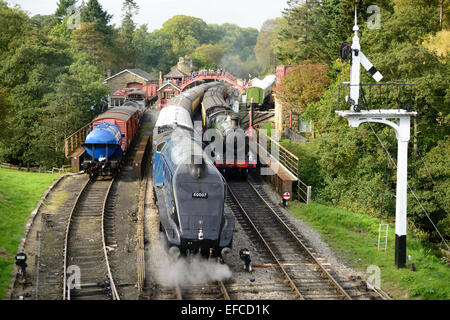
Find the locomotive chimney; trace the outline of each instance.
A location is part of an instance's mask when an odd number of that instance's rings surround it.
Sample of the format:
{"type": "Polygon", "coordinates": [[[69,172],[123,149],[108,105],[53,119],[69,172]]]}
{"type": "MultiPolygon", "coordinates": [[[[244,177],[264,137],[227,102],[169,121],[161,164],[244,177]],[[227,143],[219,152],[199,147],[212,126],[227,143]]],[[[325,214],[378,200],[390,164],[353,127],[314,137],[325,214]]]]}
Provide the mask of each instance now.
{"type": "Polygon", "coordinates": [[[198,156],[192,155],[189,170],[190,175],[195,179],[200,179],[205,166],[204,160],[202,156],[198,156]]]}

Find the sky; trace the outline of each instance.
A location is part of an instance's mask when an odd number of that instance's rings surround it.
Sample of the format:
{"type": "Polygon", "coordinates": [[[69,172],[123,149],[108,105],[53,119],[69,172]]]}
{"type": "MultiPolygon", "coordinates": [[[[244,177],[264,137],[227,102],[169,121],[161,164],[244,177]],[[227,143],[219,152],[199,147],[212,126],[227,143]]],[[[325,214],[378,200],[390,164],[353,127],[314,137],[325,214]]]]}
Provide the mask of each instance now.
{"type": "MultiPolygon", "coordinates": [[[[283,9],[287,8],[287,0],[135,0],[139,7],[139,14],[133,19],[138,25],[147,24],[150,31],[161,28],[162,24],[173,16],[181,14],[200,18],[209,24],[217,24],[230,23],[239,25],[241,27],[253,27],[260,30],[265,20],[281,17],[283,9]]],[[[6,0],[11,5],[18,4],[21,8],[32,16],[38,14],[44,15],[53,14],[56,10],[58,0],[6,0]]],[[[120,25],[122,14],[122,6],[123,0],[99,0],[103,8],[113,15],[112,24],[120,25]]],[[[81,0],[77,1],[81,4],[81,0]]]]}

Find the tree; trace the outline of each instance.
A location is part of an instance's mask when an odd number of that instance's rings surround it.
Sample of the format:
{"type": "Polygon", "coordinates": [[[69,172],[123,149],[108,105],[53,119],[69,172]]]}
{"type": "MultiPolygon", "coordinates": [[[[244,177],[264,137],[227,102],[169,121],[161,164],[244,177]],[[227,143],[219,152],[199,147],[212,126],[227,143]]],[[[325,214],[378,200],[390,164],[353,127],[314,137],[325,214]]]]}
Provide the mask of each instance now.
{"type": "Polygon", "coordinates": [[[254,48],[254,51],[260,72],[264,74],[274,71],[279,62],[276,56],[275,50],[277,37],[279,31],[281,20],[280,18],[271,20],[267,20],[263,25],[258,35],[257,42],[254,48]]]}
{"type": "Polygon", "coordinates": [[[289,0],[288,3],[289,8],[284,11],[284,20],[279,35],[279,43],[277,47],[277,53],[279,58],[283,63],[290,64],[296,64],[303,60],[311,60],[315,62],[323,62],[325,58],[323,50],[325,40],[323,37],[320,22],[322,22],[323,10],[319,1],[308,1],[304,2],[300,0],[289,0]]]}
{"type": "MultiPolygon", "coordinates": [[[[426,154],[424,158],[419,161],[420,166],[418,166],[417,175],[413,180],[416,193],[422,204],[444,237],[448,239],[450,236],[450,146],[450,135],[438,142],[438,144],[426,154]]],[[[427,230],[432,236],[434,240],[440,241],[440,238],[417,202],[411,202],[409,211],[414,222],[423,229],[427,230]]]]}
{"type": "MultiPolygon", "coordinates": [[[[283,13],[283,17],[281,29],[278,36],[277,53],[278,57],[283,64],[297,64],[304,60],[311,60],[315,62],[326,63],[329,67],[336,58],[341,43],[347,40],[354,24],[354,0],[310,0],[306,1],[300,0],[292,0],[288,1],[288,7],[283,13]]],[[[361,0],[357,2],[359,24],[362,29],[369,16],[367,9],[374,2],[367,0],[361,0]]],[[[375,3],[383,12],[383,19],[387,13],[393,10],[390,1],[384,0],[380,0],[375,3]]]]}
{"type": "Polygon", "coordinates": [[[241,61],[246,61],[250,56],[254,56],[253,48],[256,44],[257,39],[258,35],[258,30],[253,28],[242,28],[236,25],[228,23],[226,23],[221,26],[222,30],[222,38],[219,44],[223,49],[226,56],[230,56],[239,55],[241,61]]]}
{"type": "Polygon", "coordinates": [[[23,39],[27,37],[32,30],[29,17],[22,11],[16,8],[9,8],[6,2],[0,0],[0,58],[1,55],[14,47],[19,46],[23,43],[23,39]]]}
{"type": "Polygon", "coordinates": [[[138,14],[139,8],[137,4],[136,4],[134,0],[124,0],[122,8],[122,10],[124,13],[122,23],[120,29],[120,34],[121,36],[126,38],[128,43],[131,44],[133,36],[136,26],[133,20],[133,16],[137,14],[138,14]]]}
{"type": "Polygon", "coordinates": [[[89,53],[93,60],[92,60],[95,65],[99,66],[102,71],[106,71],[108,64],[109,66],[108,60],[110,57],[108,48],[106,44],[105,35],[96,29],[96,24],[91,22],[92,23],[81,23],[80,28],[72,31],[72,40],[76,45],[79,50],[89,53]]]}
{"type": "Polygon", "coordinates": [[[120,55],[121,64],[127,67],[135,67],[137,63],[136,58],[136,52],[134,40],[135,38],[134,34],[136,26],[133,20],[133,16],[137,14],[139,9],[137,5],[134,0],[124,0],[122,10],[124,13],[122,22],[121,26],[118,31],[118,36],[115,40],[116,42],[116,46],[117,54],[120,55]]]}
{"type": "Polygon", "coordinates": [[[44,97],[54,89],[56,79],[70,62],[70,57],[67,44],[56,41],[44,41],[40,39],[28,39],[5,59],[0,66],[0,87],[2,87],[7,98],[7,102],[10,107],[7,113],[3,124],[10,130],[10,135],[1,138],[1,144],[8,147],[3,149],[0,158],[12,163],[28,163],[33,164],[37,163],[40,156],[39,145],[39,140],[41,136],[42,122],[42,116],[45,108],[44,97]]]}
{"type": "Polygon", "coordinates": [[[69,14],[71,14],[71,12],[68,12],[69,7],[70,8],[74,8],[74,7],[77,2],[77,0],[59,0],[57,9],[55,13],[56,16],[60,22],[69,14]]]}
{"type": "Polygon", "coordinates": [[[222,48],[218,45],[204,44],[196,48],[192,56],[193,61],[195,65],[199,68],[213,69],[217,68],[217,67],[221,60],[224,54],[222,48]]]}
{"type": "Polygon", "coordinates": [[[202,44],[207,43],[208,39],[207,34],[207,24],[202,19],[181,15],[177,15],[165,22],[161,28],[161,32],[165,33],[170,40],[174,54],[179,57],[184,56],[193,52],[195,48],[202,44]]]}
{"type": "Polygon", "coordinates": [[[326,66],[318,64],[314,64],[309,61],[305,61],[305,62],[297,66],[293,69],[283,78],[281,87],[277,93],[277,95],[282,102],[288,107],[292,108],[299,113],[301,113],[305,110],[307,106],[318,101],[324,92],[326,87],[330,82],[330,80],[326,74],[328,70],[326,66]]]}
{"type": "Polygon", "coordinates": [[[95,23],[97,30],[105,35],[111,36],[112,32],[112,28],[108,25],[111,19],[113,17],[104,11],[98,0],[89,0],[85,6],[81,8],[81,22],[88,23],[95,23]]]}

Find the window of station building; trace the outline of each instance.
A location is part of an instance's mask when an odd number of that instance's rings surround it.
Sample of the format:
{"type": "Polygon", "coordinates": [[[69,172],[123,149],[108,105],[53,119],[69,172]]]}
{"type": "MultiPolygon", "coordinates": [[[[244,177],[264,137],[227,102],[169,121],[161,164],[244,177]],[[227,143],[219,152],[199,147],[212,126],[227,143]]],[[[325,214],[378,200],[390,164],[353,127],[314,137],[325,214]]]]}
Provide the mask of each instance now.
{"type": "Polygon", "coordinates": [[[166,98],[169,99],[173,98],[175,95],[176,94],[172,91],[168,91],[170,92],[166,92],[166,98]]]}

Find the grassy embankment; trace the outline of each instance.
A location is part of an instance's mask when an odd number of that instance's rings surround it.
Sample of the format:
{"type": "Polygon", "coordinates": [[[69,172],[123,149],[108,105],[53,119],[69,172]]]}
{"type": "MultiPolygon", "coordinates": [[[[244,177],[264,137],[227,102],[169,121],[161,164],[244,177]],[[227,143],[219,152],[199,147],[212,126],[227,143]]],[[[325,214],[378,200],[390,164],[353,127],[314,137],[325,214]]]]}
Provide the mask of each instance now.
{"type": "Polygon", "coordinates": [[[32,173],[0,168],[0,299],[3,298],[7,291],[15,255],[23,233],[25,224],[40,198],[44,192],[59,175],[57,174],[32,173]]]}
{"type": "MultiPolygon", "coordinates": [[[[379,218],[367,215],[354,213],[349,211],[326,206],[315,203],[307,205],[297,203],[292,205],[290,211],[296,217],[306,222],[314,229],[322,235],[322,239],[349,264],[356,269],[365,272],[370,265],[377,265],[381,270],[381,287],[394,298],[399,299],[450,299],[450,267],[436,256],[433,252],[411,234],[411,230],[408,231],[407,242],[407,253],[413,259],[406,269],[397,269],[394,264],[395,236],[395,227],[393,223],[389,224],[388,246],[387,251],[378,251],[379,218]],[[416,265],[416,272],[411,271],[412,262],[416,265]]],[[[313,154],[312,145],[291,143],[285,140],[279,142],[295,154],[301,155],[302,163],[301,171],[307,172],[308,184],[315,185],[320,174],[312,161],[307,161],[308,154],[313,154]]],[[[264,127],[270,135],[271,123],[269,122],[264,127]]]]}
{"type": "Polygon", "coordinates": [[[315,203],[308,205],[297,203],[292,203],[290,210],[293,216],[306,222],[314,229],[322,235],[322,239],[350,265],[356,269],[365,272],[370,265],[377,265],[381,271],[381,287],[395,299],[450,299],[450,267],[435,255],[418,240],[409,234],[407,238],[407,254],[413,258],[406,269],[398,269],[394,263],[395,238],[394,225],[389,224],[388,246],[386,252],[377,250],[378,241],[379,219],[368,215],[358,214],[341,209],[334,208],[315,203]],[[411,262],[416,264],[416,272],[411,271],[411,262]]]}

